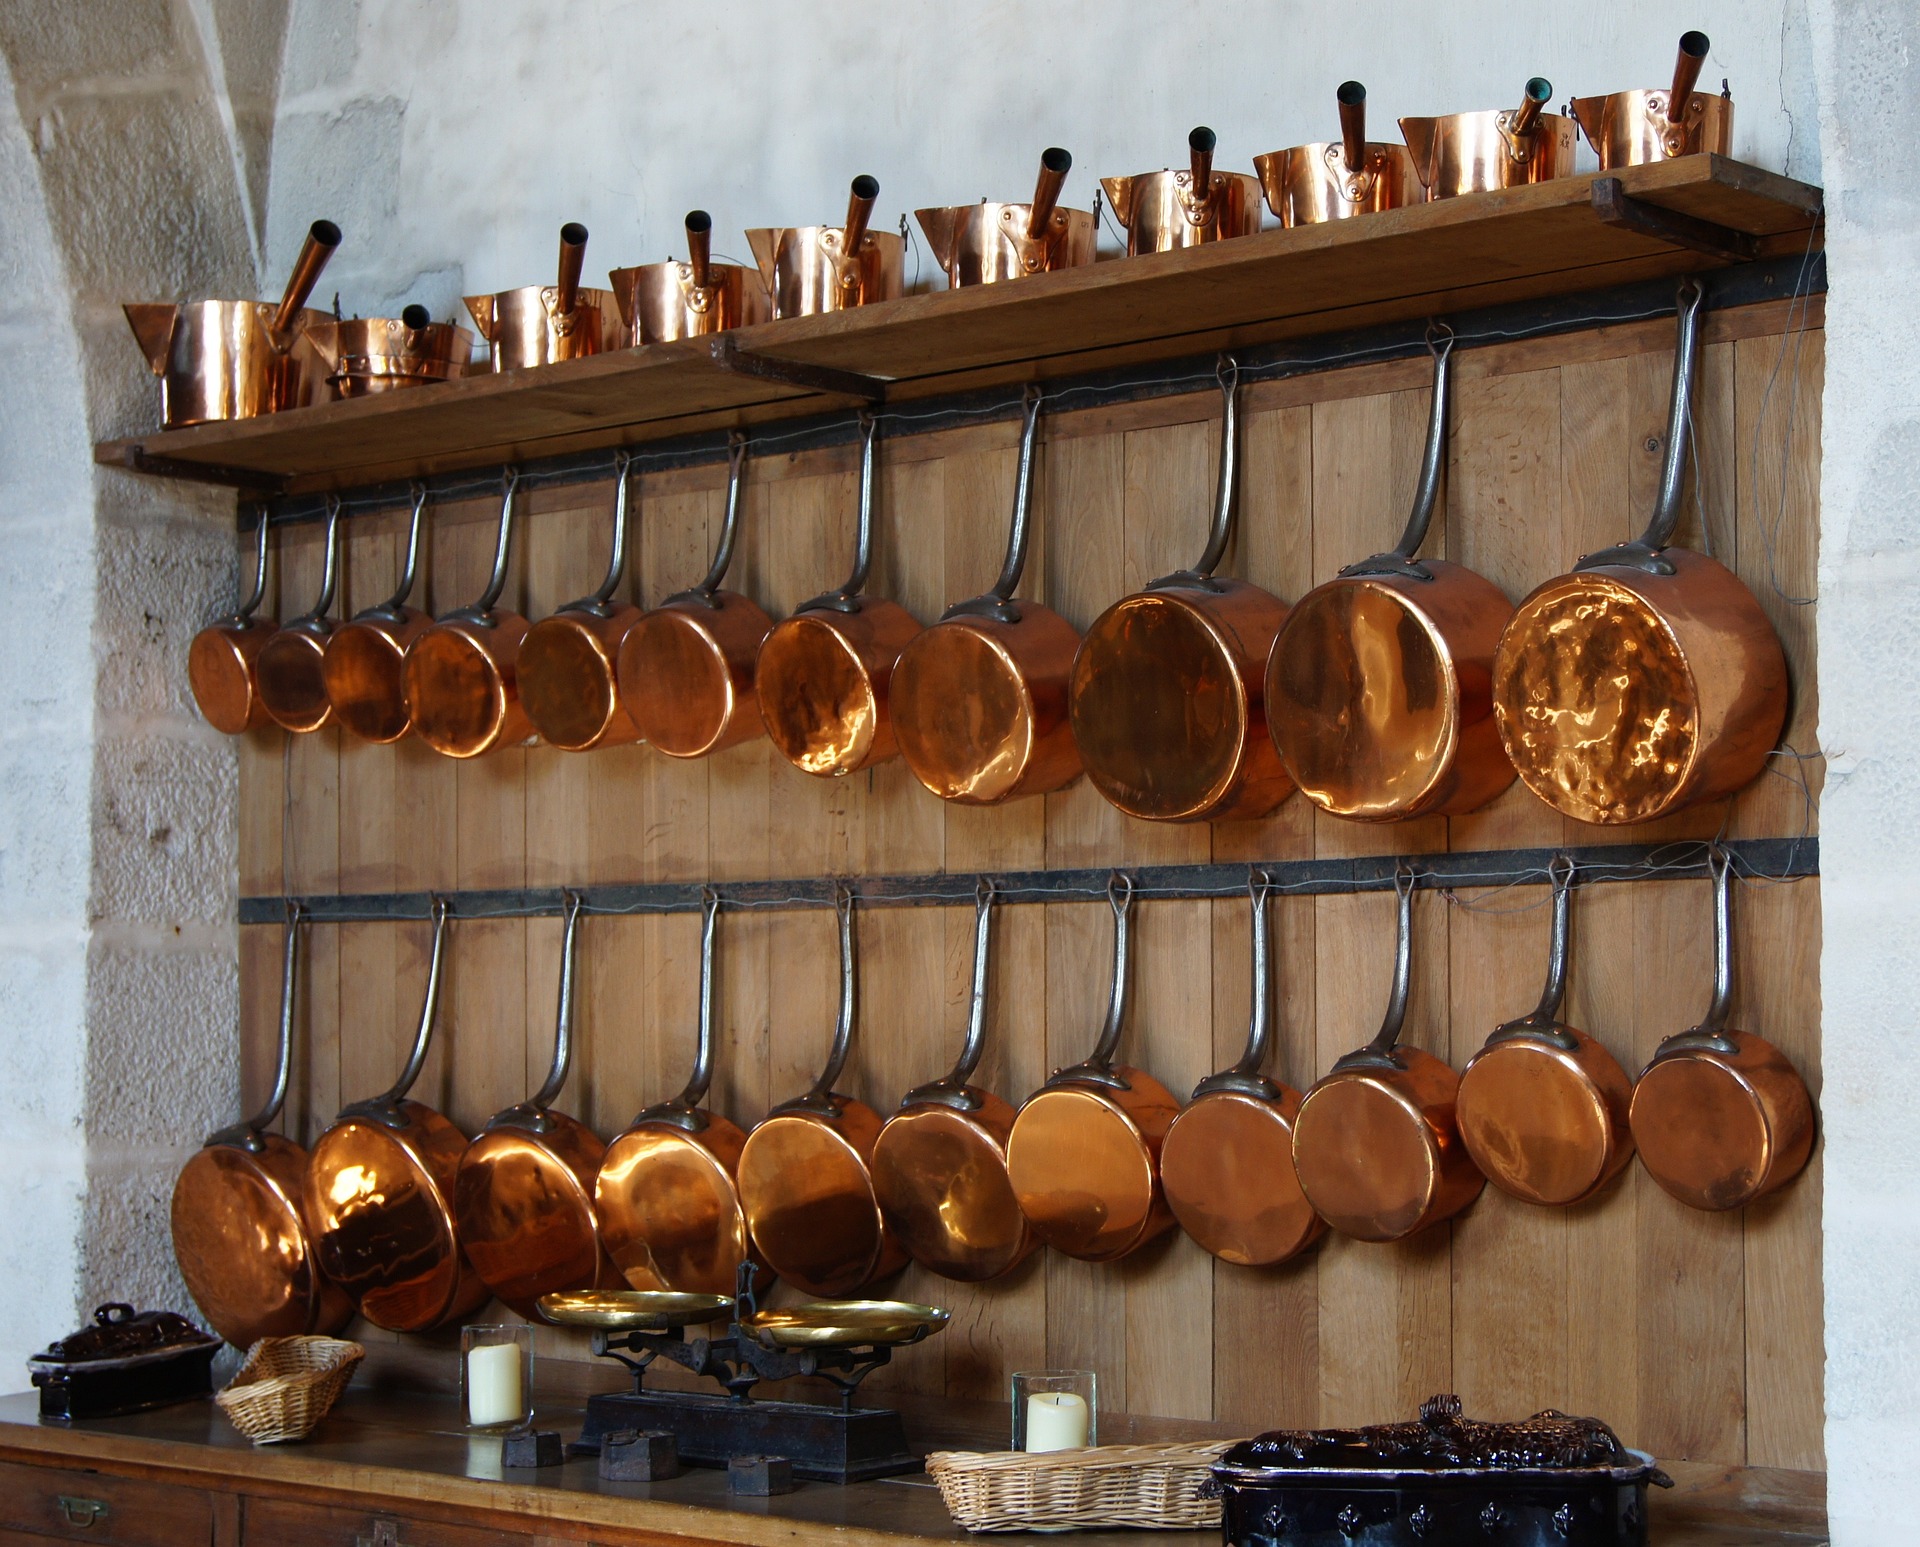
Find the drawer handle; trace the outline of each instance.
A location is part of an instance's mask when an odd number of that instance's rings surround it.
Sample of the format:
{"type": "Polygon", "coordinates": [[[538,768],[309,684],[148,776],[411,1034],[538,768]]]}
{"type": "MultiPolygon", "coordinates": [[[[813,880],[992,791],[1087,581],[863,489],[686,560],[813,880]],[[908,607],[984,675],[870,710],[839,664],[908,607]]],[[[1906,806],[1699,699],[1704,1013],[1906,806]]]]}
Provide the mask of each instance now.
{"type": "Polygon", "coordinates": [[[57,1503],[63,1518],[68,1525],[82,1529],[90,1529],[96,1522],[105,1521],[109,1512],[107,1503],[101,1500],[62,1495],[57,1497],[57,1503]]]}

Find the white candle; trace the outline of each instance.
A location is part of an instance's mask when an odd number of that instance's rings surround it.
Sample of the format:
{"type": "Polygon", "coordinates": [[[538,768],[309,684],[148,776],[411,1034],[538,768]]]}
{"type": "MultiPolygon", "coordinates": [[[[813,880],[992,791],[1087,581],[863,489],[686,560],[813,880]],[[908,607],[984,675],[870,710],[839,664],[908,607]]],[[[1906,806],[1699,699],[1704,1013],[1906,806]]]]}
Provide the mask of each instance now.
{"type": "Polygon", "coordinates": [[[477,1427],[519,1422],[524,1416],[522,1384],[522,1353],[518,1343],[477,1345],[468,1352],[467,1371],[468,1421],[477,1427]]]}
{"type": "Polygon", "coordinates": [[[1029,1452],[1047,1452],[1084,1448],[1087,1442],[1089,1419],[1086,1400],[1074,1392],[1041,1392],[1028,1395],[1024,1448],[1029,1452]]]}

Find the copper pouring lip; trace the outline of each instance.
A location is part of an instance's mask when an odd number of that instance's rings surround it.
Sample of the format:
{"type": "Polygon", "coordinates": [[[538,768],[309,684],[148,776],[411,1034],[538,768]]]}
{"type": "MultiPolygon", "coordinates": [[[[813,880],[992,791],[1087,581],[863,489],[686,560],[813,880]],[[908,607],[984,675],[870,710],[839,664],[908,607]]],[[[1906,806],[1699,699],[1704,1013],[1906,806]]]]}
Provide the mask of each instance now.
{"type": "Polygon", "coordinates": [[[1215,171],[1211,163],[1218,139],[1210,128],[1201,125],[1190,131],[1188,167],[1099,180],[1121,226],[1126,230],[1128,256],[1194,246],[1256,233],[1261,227],[1261,186],[1251,174],[1215,171]]]}
{"type": "Polygon", "coordinates": [[[705,210],[693,210],[684,219],[690,259],[686,262],[669,261],[612,270],[608,277],[631,345],[640,345],[704,336],[769,320],[770,304],[758,267],[711,262],[711,217],[705,210]]]}
{"type": "Polygon", "coordinates": [[[915,210],[915,216],[951,289],[1005,281],[1094,262],[1097,234],[1092,212],[1059,206],[1058,199],[1073,158],[1063,147],[1050,147],[1043,151],[1034,193],[1027,204],[989,202],[915,210]]]}
{"type": "Polygon", "coordinates": [[[411,642],[432,623],[426,612],[409,604],[417,578],[428,496],[425,483],[414,483],[406,549],[395,590],[387,599],[362,611],[332,631],[326,643],[323,667],[324,684],[335,720],[358,738],[380,745],[397,741],[411,728],[412,714],[405,681],[405,657],[411,642]]]}
{"type": "Polygon", "coordinates": [[[1730,93],[1701,93],[1694,88],[1711,44],[1704,33],[1689,30],[1680,37],[1672,83],[1665,89],[1628,90],[1573,100],[1569,108],[1596,154],[1601,172],[1697,153],[1731,154],[1734,111],[1730,93]]]}
{"type": "Polygon", "coordinates": [[[746,233],[767,291],[773,319],[836,311],[896,298],[904,292],[904,237],[867,228],[880,185],[868,174],[853,178],[844,226],[750,228],[746,233]]]}
{"type": "Polygon", "coordinates": [[[1426,193],[1408,149],[1401,143],[1367,141],[1365,134],[1365,86],[1351,79],[1339,86],[1336,96],[1342,132],[1340,140],[1300,145],[1254,157],[1254,164],[1269,209],[1285,228],[1344,218],[1425,202],[1426,193]]]}
{"type": "Polygon", "coordinates": [[[1541,76],[1528,79],[1518,108],[1399,119],[1400,128],[1430,200],[1477,192],[1526,185],[1573,174],[1577,127],[1573,119],[1543,111],[1553,94],[1552,83],[1541,76]]]}
{"type": "Polygon", "coordinates": [[[261,507],[255,529],[255,564],[252,588],[233,613],[206,626],[196,634],[189,648],[188,667],[189,684],[198,709],[214,729],[228,735],[239,735],[271,722],[258,692],[256,670],[259,651],[278,628],[274,619],[257,616],[265,595],[270,552],[268,511],[261,507]]]}
{"type": "Polygon", "coordinates": [[[324,668],[325,653],[335,626],[329,615],[337,595],[339,564],[339,535],[344,505],[338,496],[328,495],[323,570],[319,595],[310,610],[284,624],[262,645],[254,664],[258,692],[269,717],[284,729],[301,735],[318,731],[333,719],[324,668]]]}

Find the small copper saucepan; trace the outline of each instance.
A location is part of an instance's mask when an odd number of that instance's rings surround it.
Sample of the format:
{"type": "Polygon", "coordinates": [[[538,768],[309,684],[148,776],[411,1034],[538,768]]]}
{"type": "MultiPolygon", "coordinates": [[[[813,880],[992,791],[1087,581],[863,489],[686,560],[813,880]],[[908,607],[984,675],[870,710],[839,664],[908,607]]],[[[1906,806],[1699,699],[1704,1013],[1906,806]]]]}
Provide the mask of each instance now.
{"type": "Polygon", "coordinates": [[[1627,1116],[1632,1084],[1614,1056],[1590,1035],[1559,1020],[1568,957],[1570,897],[1576,873],[1570,859],[1557,855],[1548,868],[1553,887],[1548,974],[1539,1004],[1529,1015],[1498,1027],[1463,1070],[1456,1105],[1458,1127],[1472,1160],[1496,1187],[1527,1202],[1556,1206],[1573,1205],[1597,1194],[1626,1166],[1634,1150],[1627,1116]]]}
{"type": "Polygon", "coordinates": [[[690,259],[613,270],[608,277],[631,344],[640,345],[703,336],[767,320],[770,310],[767,294],[757,269],[711,261],[711,217],[705,210],[693,210],[684,219],[690,259]]]}
{"type": "Polygon", "coordinates": [[[835,1034],[825,1068],[808,1092],[774,1108],[747,1136],[737,1168],[739,1195],[757,1251],[779,1276],[808,1294],[832,1298],[845,1297],[901,1268],[908,1255],[884,1221],[875,1194],[871,1160],[882,1121],[870,1105],[833,1091],[851,1050],[857,1015],[857,982],[852,893],[841,887],[835,897],[841,968],[841,995],[835,1034]]]}
{"type": "Polygon", "coordinates": [[[870,231],[869,224],[879,188],[876,178],[863,174],[853,179],[845,224],[841,227],[753,228],[745,232],[768,293],[773,317],[779,319],[837,311],[898,297],[904,292],[904,238],[896,233],[870,231]]]}
{"type": "Polygon", "coordinates": [[[899,655],[888,693],[896,739],[909,768],[928,790],[948,801],[986,806],[1062,788],[1080,774],[1081,762],[1067,714],[1068,685],[1080,636],[1056,612],[1034,601],[1013,599],[1024,570],[1030,535],[1035,443],[1042,397],[1037,387],[1028,388],[1007,553],[1000,576],[988,593],[949,607],[934,626],[916,635],[899,655]]]}
{"type": "Polygon", "coordinates": [[[1041,166],[1031,204],[980,203],[918,210],[915,216],[951,288],[997,282],[1094,262],[1097,235],[1092,212],[1059,207],[1057,201],[1073,158],[1064,148],[1050,147],[1042,153],[1041,166]]]}
{"type": "Polygon", "coordinates": [[[586,226],[572,222],[561,227],[557,282],[551,286],[526,286],[490,295],[465,297],[465,303],[489,349],[489,367],[494,372],[537,366],[624,348],[627,342],[615,295],[609,290],[579,285],[588,233],[586,226]]]}
{"type": "Polygon", "coordinates": [[[899,753],[890,705],[890,682],[901,651],[922,629],[900,604],[864,594],[872,559],[876,421],[863,413],[856,553],[852,570],[841,587],[808,600],[768,633],[756,660],[756,690],[767,733],[781,753],[803,771],[823,777],[844,776],[893,758],[899,753]]]}
{"type": "Polygon", "coordinates": [[[468,372],[475,335],[453,322],[434,324],[427,307],[416,304],[404,308],[401,317],[319,321],[307,324],[306,337],[327,365],[326,383],[334,400],[362,397],[459,378],[468,372]]]}
{"type": "Polygon", "coordinates": [[[334,718],[354,735],[377,744],[395,743],[413,724],[405,677],[405,656],[414,639],[430,625],[429,615],[409,603],[417,578],[428,496],[425,484],[412,486],[413,505],[398,584],[389,598],[356,614],[353,619],[333,630],[325,646],[323,676],[334,718]]]}
{"type": "Polygon", "coordinates": [[[1338,88],[1337,97],[1342,136],[1339,141],[1304,145],[1255,157],[1254,164],[1270,210],[1287,227],[1323,222],[1425,202],[1426,193],[1406,146],[1365,139],[1365,86],[1351,79],[1338,88]]]}
{"type": "Polygon", "coordinates": [[[1715,956],[1712,1000],[1701,1024],[1663,1041],[1634,1087],[1629,1115],[1642,1164],[1664,1190],[1688,1206],[1713,1212],[1738,1208],[1789,1183],[1805,1166],[1812,1150],[1815,1123],[1811,1097],[1801,1077],[1775,1045],[1748,1032],[1727,1029],[1732,997],[1731,857],[1716,844],[1709,853],[1714,889],[1715,956]]]}
{"type": "Polygon", "coordinates": [[[910,1090],[881,1130],[873,1152],[874,1187],[885,1222],[915,1261],[941,1276],[965,1282],[992,1280],[1014,1269],[1037,1245],[1007,1174],[1007,1143],[1016,1112],[1004,1099],[971,1083],[985,1046],[991,919],[997,889],[984,877],[977,883],[975,943],[968,1032],[959,1058],[948,1076],[910,1090]]]}
{"type": "Polygon", "coordinates": [[[189,647],[188,680],[196,704],[209,724],[224,734],[237,735],[269,723],[269,717],[258,691],[256,672],[258,654],[278,627],[274,620],[256,615],[264,600],[270,548],[268,511],[261,507],[255,531],[255,567],[251,590],[232,615],[218,619],[197,632],[189,647]]]}
{"type": "Polygon", "coordinates": [[[1573,174],[1575,162],[1576,130],[1574,119],[1542,111],[1554,92],[1550,81],[1536,76],[1528,80],[1518,109],[1490,110],[1431,117],[1405,117],[1398,121],[1417,171],[1431,199],[1535,183],[1573,174]]]}
{"type": "Polygon", "coordinates": [[[1196,246],[1258,232],[1262,224],[1260,180],[1249,174],[1213,170],[1212,162],[1217,141],[1214,131],[1202,125],[1189,132],[1189,168],[1101,179],[1101,185],[1122,227],[1126,230],[1128,256],[1196,246]]]}
{"type": "Polygon", "coordinates": [[[1413,872],[1404,862],[1396,872],[1397,934],[1392,988],[1381,1029],[1370,1044],[1337,1060],[1332,1071],[1306,1094],[1295,1122],[1294,1159],[1300,1185],[1316,1211],[1337,1231],[1363,1241],[1396,1241],[1459,1213],[1479,1195],[1485,1183],[1461,1140],[1454,1116],[1459,1078],[1441,1058],[1398,1042],[1407,1013],[1412,951],[1413,872]]]}
{"type": "Polygon", "coordinates": [[[283,624],[263,645],[254,664],[258,691],[269,716],[285,730],[308,734],[324,727],[333,717],[324,668],[325,653],[335,625],[329,615],[337,595],[342,501],[328,495],[320,592],[311,610],[283,624]]]}
{"type": "Polygon", "coordinates": [[[1711,44],[1703,32],[1689,31],[1681,35],[1672,82],[1668,89],[1631,90],[1573,100],[1570,110],[1597,155],[1602,172],[1703,152],[1730,155],[1734,115],[1730,92],[1715,96],[1694,89],[1711,44]]]}
{"type": "Polygon", "coordinates": [[[1252,1003],[1246,1051],[1234,1065],[1202,1080],[1167,1132],[1160,1158],[1162,1184],[1169,1206],[1185,1232],[1217,1259],[1242,1265],[1263,1266],[1287,1261],[1318,1241],[1327,1228],[1302,1192],[1292,1159],[1294,1126],[1302,1094],[1262,1073],[1276,1017],[1268,900],[1272,882],[1256,867],[1248,880],[1252,920],[1252,1003]]]}

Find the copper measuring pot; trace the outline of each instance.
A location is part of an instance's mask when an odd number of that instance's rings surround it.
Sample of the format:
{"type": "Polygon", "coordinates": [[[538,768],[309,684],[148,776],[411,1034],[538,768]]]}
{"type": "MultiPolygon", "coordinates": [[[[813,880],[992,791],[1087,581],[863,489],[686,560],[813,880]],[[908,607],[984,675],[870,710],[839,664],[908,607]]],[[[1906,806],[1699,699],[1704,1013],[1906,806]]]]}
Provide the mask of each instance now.
{"type": "Polygon", "coordinates": [[[1308,144],[1254,157],[1254,164],[1269,208],[1286,228],[1371,213],[1424,202],[1427,195],[1408,150],[1401,144],[1367,141],[1365,131],[1365,86],[1351,79],[1338,88],[1337,97],[1342,136],[1339,141],[1308,144]]]}
{"type": "Polygon", "coordinates": [[[628,632],[618,654],[619,695],[641,736],[656,750],[679,759],[704,756],[765,733],[755,681],[757,656],[773,624],[766,611],[745,594],[721,588],[734,553],[741,507],[746,441],[737,432],[730,439],[728,488],[722,526],[709,571],[695,588],[674,594],[644,615],[628,632]]]}
{"type": "Polygon", "coordinates": [[[627,342],[613,291],[579,285],[588,233],[585,226],[572,221],[561,228],[557,282],[551,286],[526,286],[490,295],[465,297],[466,305],[489,348],[489,369],[495,372],[538,366],[624,348],[627,342]]]}
{"type": "Polygon", "coordinates": [[[433,323],[427,307],[416,304],[405,307],[400,318],[327,319],[307,324],[306,336],[326,366],[326,383],[334,400],[362,397],[459,378],[468,372],[475,336],[457,323],[433,323]]]}
{"type": "Polygon", "coordinates": [[[1030,204],[995,203],[984,200],[976,204],[916,210],[916,218],[951,288],[997,282],[1094,262],[1097,233],[1092,212],[1059,207],[1057,201],[1073,158],[1064,148],[1050,147],[1041,154],[1041,168],[1030,204]]]}
{"type": "Polygon", "coordinates": [[[922,629],[898,602],[864,595],[872,560],[876,422],[870,414],[860,415],[862,443],[856,552],[851,572],[841,587],[806,601],[768,633],[758,653],[755,675],[760,710],[768,735],[780,752],[800,770],[823,777],[840,777],[894,758],[898,752],[890,703],[890,682],[901,651],[922,629]]]}
{"type": "Polygon", "coordinates": [[[259,652],[278,629],[274,619],[256,616],[264,600],[269,556],[269,515],[264,505],[259,512],[255,532],[255,566],[252,586],[233,614],[219,619],[198,631],[190,645],[188,663],[189,685],[199,711],[217,731],[236,736],[270,721],[258,691],[256,669],[259,652]]]}
{"type": "Polygon", "coordinates": [[[1108,608],[1089,629],[1075,657],[1070,684],[1070,724],[1088,776],[1107,800],[1129,816],[1156,821],[1215,821],[1263,816],[1278,806],[1294,787],[1267,733],[1263,669],[1288,610],[1285,603],[1247,582],[1213,575],[1231,539],[1237,503],[1239,369],[1232,356],[1222,356],[1218,373],[1225,401],[1216,503],[1205,551],[1193,567],[1164,577],[1108,608]]]}
{"type": "Polygon", "coordinates": [[[1256,867],[1249,876],[1252,929],[1252,1002],[1246,1051],[1235,1064],[1202,1080],[1169,1127],[1160,1154],[1161,1180],[1169,1207],[1185,1232],[1214,1257],[1239,1265],[1262,1266],[1289,1260],[1318,1241],[1327,1228],[1302,1192],[1293,1161],[1293,1128],[1303,1099],[1300,1092],[1263,1074],[1276,1016],[1269,914],[1270,878],[1256,867]]]}
{"type": "Polygon", "coordinates": [[[322,219],[311,226],[279,304],[251,301],[205,301],[194,303],[128,303],[122,308],[154,375],[161,380],[162,426],[169,429],[212,421],[242,419],[316,403],[326,396],[321,358],[304,337],[306,326],[330,320],[327,314],[304,305],[342,237],[337,225],[322,219]]]}
{"type": "Polygon", "coordinates": [[[1734,113],[1730,92],[1715,96],[1694,89],[1711,44],[1704,33],[1689,30],[1681,35],[1673,77],[1669,89],[1630,90],[1572,100],[1571,112],[1596,153],[1602,172],[1702,152],[1730,155],[1734,113]]]}
{"type": "Polygon", "coordinates": [[[1697,280],[1680,282],[1673,387],[1661,480],[1651,519],[1641,538],[1584,556],[1571,574],[1547,581],[1523,599],[1501,637],[1493,671],[1493,710],[1504,748],[1526,786],[1555,809],[1584,822],[1613,826],[1643,822],[1738,791],[1761,773],[1786,721],[1788,682],[1784,652],[1759,602],[1734,573],[1707,555],[1668,546],[1679,518],[1689,454],[1692,397],[1703,293],[1697,280]]]}
{"type": "Polygon", "coordinates": [[[343,507],[339,497],[328,495],[321,590],[311,610],[285,623],[263,643],[254,664],[257,691],[269,716],[287,731],[309,734],[322,728],[333,718],[324,669],[325,652],[335,626],[329,615],[337,594],[340,525],[343,507]]]}
{"type": "Polygon", "coordinates": [[[950,606],[934,626],[914,636],[901,652],[892,675],[889,698],[895,736],[908,766],[927,789],[945,800],[986,806],[1062,788],[1081,773],[1081,760],[1068,719],[1068,685],[1080,635],[1056,613],[1035,601],[1013,599],[1024,570],[1031,532],[1034,453],[1042,396],[1038,387],[1028,387],[1007,552],[999,578],[986,594],[950,606]]]}
{"type": "Polygon", "coordinates": [[[945,1077],[911,1089],[881,1130],[873,1151],[874,1188],[885,1223],[913,1259],[939,1275],[964,1282],[983,1282],[1010,1272],[1038,1246],[1007,1175],[1007,1144],[1016,1113],[1006,1100],[971,1083],[985,1047],[991,919],[997,891],[984,876],[977,882],[975,944],[968,1030],[958,1061],[945,1077]]]}
{"type": "Polygon", "coordinates": [[[1554,92],[1546,78],[1529,78],[1518,109],[1399,119],[1399,125],[1430,200],[1466,193],[1519,186],[1571,175],[1574,170],[1576,131],[1574,119],[1542,111],[1554,92]]]}
{"type": "Polygon", "coordinates": [[[1706,1016],[1697,1026],[1663,1041],[1633,1088],[1630,1123],[1643,1165],[1664,1191],[1691,1207],[1711,1211],[1734,1210],[1787,1184],[1807,1165],[1814,1138],[1814,1106],[1804,1081],[1774,1044],[1750,1033],[1728,1028],[1732,996],[1731,857],[1717,844],[1708,854],[1714,889],[1715,958],[1712,996],[1706,1016]]]}
{"type": "Polygon", "coordinates": [[[412,489],[412,510],[400,576],[393,594],[334,629],[326,642],[323,667],[325,689],[336,720],[361,739],[378,744],[395,743],[412,727],[412,714],[405,678],[405,658],[410,645],[432,622],[426,613],[408,603],[417,578],[428,496],[425,484],[416,483],[412,489]]]}
{"type": "Polygon", "coordinates": [[[297,1144],[268,1128],[278,1117],[287,1094],[303,908],[290,903],[287,914],[276,1070],[270,1096],[255,1117],[213,1133],[182,1169],[171,1198],[171,1234],[176,1260],[191,1296],[217,1335],[243,1351],[264,1336],[331,1335],[352,1319],[352,1299],[323,1274],[299,1206],[309,1155],[297,1144]]]}
{"type": "Polygon", "coordinates": [[[1596,1039],[1559,1019],[1568,955],[1570,900],[1576,869],[1566,856],[1555,856],[1548,869],[1553,888],[1548,971],[1540,1001],[1529,1015],[1499,1026],[1462,1072],[1456,1106],[1457,1127],[1476,1166],[1496,1187],[1527,1202],[1553,1206],[1573,1205],[1597,1194],[1627,1165],[1634,1148],[1627,1117],[1632,1084],[1615,1058],[1596,1039]]]}
{"type": "Polygon", "coordinates": [[[756,228],[745,232],[770,299],[772,318],[781,319],[842,310],[898,297],[904,292],[904,238],[899,234],[868,230],[879,187],[877,180],[863,173],[852,181],[846,221],[842,227],[756,228]]]}
{"type": "Polygon", "coordinates": [[[673,261],[613,270],[608,277],[630,344],[639,345],[703,336],[767,320],[771,309],[758,269],[711,261],[711,216],[704,210],[693,210],[684,218],[689,255],[687,263],[673,261]]]}
{"type": "Polygon", "coordinates": [[[554,1057],[544,1083],[531,1097],[494,1115],[460,1156],[454,1184],[455,1219],[470,1262],[498,1298],[523,1317],[537,1321],[536,1303],[544,1293],[618,1287],[624,1280],[601,1246],[593,1189],[605,1147],[597,1135],[573,1117],[549,1110],[568,1078],[571,1059],[576,950],[581,898],[570,890],[566,893],[554,1057]]]}
{"type": "Polygon", "coordinates": [[[1260,181],[1250,174],[1216,171],[1212,166],[1217,135],[1204,125],[1189,133],[1189,167],[1099,180],[1118,221],[1127,233],[1128,256],[1195,246],[1258,232],[1262,222],[1260,181]]]}
{"type": "Polygon", "coordinates": [[[1454,562],[1415,558],[1428,533],[1446,457],[1452,333],[1429,335],[1435,370],[1426,443],[1409,521],[1396,548],[1348,566],[1294,604],[1273,644],[1264,675],[1268,730],[1288,773],[1309,801],[1335,816],[1364,821],[1393,821],[1429,814],[1465,814],[1486,804],[1511,784],[1514,774],[1493,720],[1490,685],[1494,653],[1513,606],[1493,583],[1454,562]]]}
{"type": "Polygon", "coordinates": [[[1362,1241],[1396,1241],[1459,1213],[1479,1195],[1485,1183],[1462,1142],[1454,1117],[1459,1078],[1443,1060],[1423,1050],[1398,1044],[1408,1005],[1412,947],[1413,872],[1403,861],[1396,873],[1397,937],[1392,987],[1381,1029],[1370,1044],[1335,1061],[1332,1071],[1306,1094],[1294,1124],[1294,1160],[1301,1187],[1317,1212],[1337,1231],[1362,1241]]]}
{"type": "Polygon", "coordinates": [[[639,732],[620,698],[617,670],[621,647],[642,614],[637,606],[614,599],[626,580],[629,519],[630,456],[623,452],[616,457],[616,489],[611,550],[605,577],[595,592],[567,604],[529,629],[520,644],[516,664],[516,680],[521,703],[533,727],[549,744],[571,752],[638,741],[639,732]]]}
{"type": "Polygon", "coordinates": [[[825,1068],[807,1092],[774,1108],[746,1137],[737,1172],[739,1195],[758,1254],[778,1275],[808,1295],[842,1298],[900,1269],[907,1253],[884,1221],[875,1194],[871,1163],[882,1120],[871,1106],[833,1090],[849,1056],[857,1017],[857,980],[852,893],[841,886],[835,893],[841,968],[841,996],[835,1033],[825,1068]]]}
{"type": "Polygon", "coordinates": [[[466,1258],[459,1240],[452,1207],[455,1174],[468,1138],[442,1114],[407,1096],[423,1068],[436,1020],[449,908],[438,896],[431,903],[432,939],[422,1010],[408,1061],[398,1080],[385,1094],[346,1106],[313,1146],[305,1180],[303,1207],[322,1269],[357,1301],[361,1315],[377,1326],[400,1333],[425,1331],[464,1320],[486,1302],[491,1292],[466,1258]]]}
{"type": "Polygon", "coordinates": [[[1019,1109],[1007,1144],[1008,1172],[1021,1208],[1036,1235],[1049,1246],[1077,1259],[1100,1262],[1118,1260],[1164,1234],[1175,1222],[1163,1195],[1159,1167],[1162,1143],[1180,1104],[1163,1084],[1136,1068],[1113,1063],[1125,1025],[1129,986],[1130,919],[1135,889],[1131,879],[1116,871],[1106,892],[1114,917],[1113,977],[1107,1013],[1093,1050],[1083,1062],[1057,1070],[1019,1109]]]}

